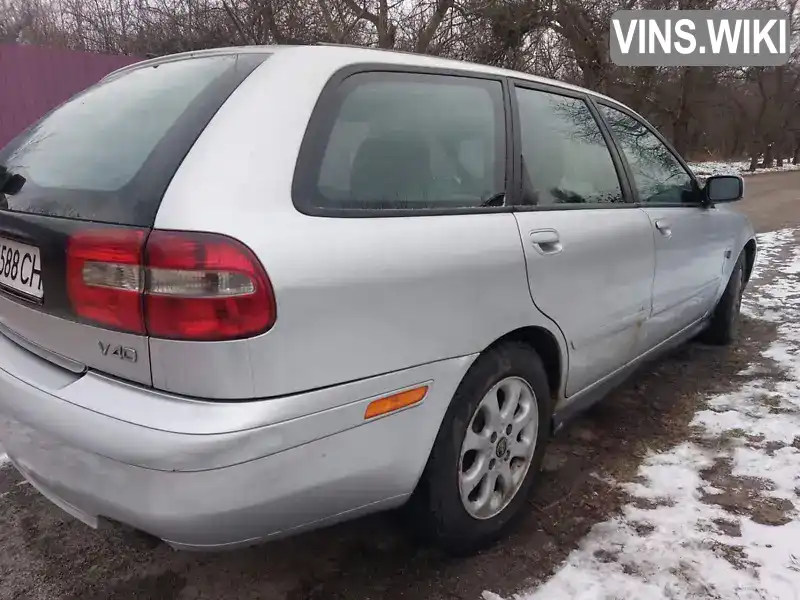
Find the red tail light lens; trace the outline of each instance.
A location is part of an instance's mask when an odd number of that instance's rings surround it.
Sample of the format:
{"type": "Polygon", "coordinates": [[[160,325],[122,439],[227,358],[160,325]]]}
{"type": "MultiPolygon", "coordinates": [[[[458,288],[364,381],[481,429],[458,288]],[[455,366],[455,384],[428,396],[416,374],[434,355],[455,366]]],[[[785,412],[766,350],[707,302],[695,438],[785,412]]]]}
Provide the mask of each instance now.
{"type": "Polygon", "coordinates": [[[265,331],[275,322],[275,304],[271,285],[258,260],[247,247],[232,239],[211,234],[152,231],[146,249],[146,261],[148,272],[145,311],[148,333],[153,336],[177,339],[208,340],[231,339],[246,337],[265,331]]]}
{"type": "Polygon", "coordinates": [[[78,316],[87,321],[112,328],[141,334],[145,333],[142,299],[143,282],[142,253],[146,231],[129,229],[105,230],[84,231],[72,236],[68,242],[66,273],[68,294],[74,309],[78,316]]]}
{"type": "Polygon", "coordinates": [[[76,314],[89,321],[122,330],[163,338],[193,340],[228,340],[249,337],[267,330],[274,324],[276,315],[274,295],[270,282],[259,261],[248,248],[236,240],[215,234],[163,231],[152,231],[144,244],[146,232],[138,230],[102,230],[79,233],[71,239],[67,257],[68,289],[76,314]]]}

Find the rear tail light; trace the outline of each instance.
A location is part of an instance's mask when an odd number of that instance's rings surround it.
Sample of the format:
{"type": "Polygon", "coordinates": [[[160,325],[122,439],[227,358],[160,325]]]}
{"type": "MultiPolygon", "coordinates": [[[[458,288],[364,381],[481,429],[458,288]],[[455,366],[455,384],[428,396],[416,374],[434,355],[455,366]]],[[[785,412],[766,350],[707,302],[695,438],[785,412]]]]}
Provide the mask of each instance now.
{"type": "Polygon", "coordinates": [[[153,231],[147,241],[145,257],[147,272],[144,301],[147,331],[151,336],[188,339],[228,339],[244,337],[265,331],[275,321],[275,304],[271,285],[260,263],[248,248],[232,239],[210,234],[153,231]]]}
{"type": "Polygon", "coordinates": [[[273,291],[267,275],[257,258],[246,246],[231,238],[214,234],[164,231],[152,231],[148,237],[144,230],[110,229],[80,232],[70,239],[67,254],[67,286],[70,299],[77,315],[84,320],[115,329],[164,338],[191,340],[225,340],[249,337],[268,330],[275,323],[276,309],[273,291]]]}
{"type": "Polygon", "coordinates": [[[89,230],[70,237],[67,254],[67,289],[70,300],[77,314],[85,320],[120,330],[144,334],[145,328],[142,310],[142,295],[144,274],[142,268],[142,252],[147,232],[140,230],[89,230]]]}

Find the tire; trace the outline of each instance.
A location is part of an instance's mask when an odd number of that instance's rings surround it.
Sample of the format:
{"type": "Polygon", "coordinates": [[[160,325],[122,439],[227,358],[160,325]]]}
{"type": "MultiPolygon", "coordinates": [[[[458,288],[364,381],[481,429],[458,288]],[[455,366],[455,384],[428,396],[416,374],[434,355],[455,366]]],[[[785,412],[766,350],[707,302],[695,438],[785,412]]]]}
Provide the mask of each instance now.
{"type": "Polygon", "coordinates": [[[736,339],[738,332],[740,317],[741,302],[745,281],[745,271],[744,266],[745,256],[743,251],[736,262],[725,290],[712,315],[708,326],[699,337],[700,341],[707,344],[723,346],[731,344],[736,339]]]}
{"type": "Polygon", "coordinates": [[[550,433],[551,399],[547,376],[539,355],[526,344],[509,342],[488,350],[475,361],[458,387],[444,418],[427,465],[409,506],[415,529],[426,540],[455,555],[471,554],[499,538],[525,510],[530,492],[539,472],[550,433]],[[469,427],[471,429],[469,443],[487,444],[486,449],[462,451],[469,427]],[[492,416],[490,391],[494,394],[500,411],[492,416]],[[466,477],[470,473],[482,471],[481,465],[487,470],[481,479],[466,477]],[[461,499],[474,481],[479,481],[466,501],[461,499]],[[511,403],[518,388],[520,394],[517,405],[511,403]],[[476,508],[486,496],[490,498],[480,510],[476,508]],[[531,453],[528,462],[516,454],[531,453]],[[497,433],[496,439],[491,438],[490,431],[497,433]],[[492,477],[498,481],[490,488],[492,477]]]}

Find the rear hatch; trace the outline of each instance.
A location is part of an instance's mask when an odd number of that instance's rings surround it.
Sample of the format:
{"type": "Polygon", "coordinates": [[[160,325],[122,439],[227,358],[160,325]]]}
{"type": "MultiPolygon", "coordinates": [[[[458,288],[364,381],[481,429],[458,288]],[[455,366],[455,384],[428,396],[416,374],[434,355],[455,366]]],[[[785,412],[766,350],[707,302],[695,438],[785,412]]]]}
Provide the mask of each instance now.
{"type": "Polygon", "coordinates": [[[51,112],[0,151],[0,182],[7,181],[0,196],[0,332],[43,358],[76,372],[94,369],[147,385],[152,383],[148,336],[176,339],[209,340],[248,337],[269,327],[271,292],[268,281],[250,251],[236,241],[212,235],[152,231],[162,197],[184,157],[224,101],[269,54],[204,54],[144,64],[115,73],[51,112]]]}

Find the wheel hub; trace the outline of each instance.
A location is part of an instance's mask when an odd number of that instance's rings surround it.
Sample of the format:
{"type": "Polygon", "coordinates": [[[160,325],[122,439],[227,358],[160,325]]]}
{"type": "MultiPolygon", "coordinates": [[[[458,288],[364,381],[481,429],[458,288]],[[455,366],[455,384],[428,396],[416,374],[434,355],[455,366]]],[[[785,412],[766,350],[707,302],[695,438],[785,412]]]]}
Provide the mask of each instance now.
{"type": "Polygon", "coordinates": [[[508,443],[507,438],[503,437],[497,443],[495,450],[496,456],[503,459],[508,449],[508,443]]]}

